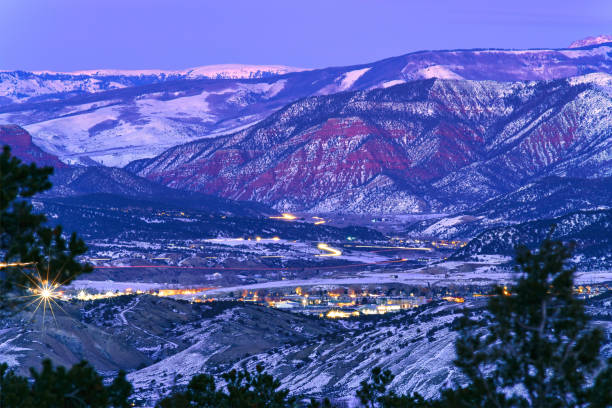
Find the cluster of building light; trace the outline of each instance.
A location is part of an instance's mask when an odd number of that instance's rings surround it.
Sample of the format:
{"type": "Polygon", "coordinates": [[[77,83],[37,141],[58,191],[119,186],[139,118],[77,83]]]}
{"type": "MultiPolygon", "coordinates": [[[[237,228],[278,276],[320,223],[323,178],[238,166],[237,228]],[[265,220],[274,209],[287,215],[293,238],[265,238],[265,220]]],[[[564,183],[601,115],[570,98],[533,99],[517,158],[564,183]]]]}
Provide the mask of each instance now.
{"type": "Polygon", "coordinates": [[[274,236],[270,238],[263,238],[259,236],[257,236],[253,239],[250,237],[245,238],[241,237],[235,238],[217,238],[207,239],[207,241],[214,242],[240,241],[250,241],[254,240],[258,242],[263,241],[280,241],[281,239],[280,237],[276,236],[274,236]]]}
{"type": "Polygon", "coordinates": [[[301,287],[296,287],[293,294],[282,295],[275,299],[268,296],[260,296],[257,291],[243,291],[237,301],[261,303],[269,307],[332,318],[344,318],[352,316],[383,314],[397,312],[406,309],[417,307],[428,301],[423,297],[415,297],[411,292],[410,297],[390,297],[377,293],[370,293],[366,290],[360,293],[350,290],[348,294],[341,294],[334,291],[330,291],[320,295],[305,293],[301,287]],[[361,303],[360,299],[366,303],[361,303]]]}
{"type": "MultiPolygon", "coordinates": [[[[276,219],[286,221],[294,221],[298,219],[298,217],[290,213],[283,213],[279,216],[271,216],[268,218],[272,219],[276,219]]],[[[317,216],[313,216],[312,219],[314,220],[313,224],[316,225],[321,225],[326,223],[326,220],[322,218],[317,216]]]]}
{"type": "Polygon", "coordinates": [[[372,305],[364,305],[355,310],[330,309],[326,314],[321,313],[319,316],[333,319],[353,317],[363,315],[381,315],[398,312],[401,310],[419,306],[415,305],[410,305],[408,306],[400,304],[380,304],[376,305],[370,304],[372,305]]]}
{"type": "Polygon", "coordinates": [[[595,285],[587,285],[583,286],[581,285],[576,288],[575,287],[575,291],[579,296],[590,297],[603,293],[612,289],[608,284],[597,284],[595,285]]]}
{"type": "Polygon", "coordinates": [[[580,285],[574,288],[574,292],[581,296],[590,297],[594,296],[612,289],[606,284],[594,285],[580,285]]]}
{"type": "MultiPolygon", "coordinates": [[[[258,302],[271,307],[316,315],[333,319],[346,318],[353,316],[383,314],[397,312],[401,310],[417,307],[431,300],[423,297],[415,297],[412,292],[409,296],[392,297],[379,293],[370,293],[364,289],[360,294],[350,289],[348,293],[341,294],[337,291],[332,290],[320,295],[306,293],[301,287],[297,287],[294,294],[281,295],[279,299],[273,300],[266,295],[261,296],[256,292],[243,291],[242,296],[237,300],[249,302],[258,302]],[[358,299],[363,299],[361,303],[358,299]]],[[[599,286],[577,286],[575,290],[577,294],[592,295],[611,289],[606,284],[599,286]]],[[[461,304],[466,302],[467,297],[448,293],[441,295],[438,299],[461,304]]],[[[473,298],[497,296],[495,294],[473,293],[473,298]]],[[[512,293],[508,287],[502,287],[502,296],[512,296],[512,293]]]]}
{"type": "Polygon", "coordinates": [[[441,299],[451,302],[459,303],[463,303],[465,302],[465,298],[461,297],[446,296],[441,299]]]}
{"type": "MultiPolygon", "coordinates": [[[[132,294],[131,289],[129,289],[124,292],[112,291],[108,291],[104,293],[91,294],[86,292],[87,291],[82,290],[77,293],[76,299],[82,301],[90,301],[110,298],[132,294]]],[[[143,293],[141,292],[135,292],[138,293],[143,293]]]]}
{"type": "Polygon", "coordinates": [[[212,288],[192,288],[188,289],[161,289],[152,295],[163,297],[169,296],[186,295],[194,295],[203,292],[212,288]]]}
{"type": "MultiPolygon", "coordinates": [[[[121,296],[147,294],[155,296],[163,297],[183,295],[195,295],[211,288],[192,288],[170,289],[160,289],[156,291],[147,291],[135,290],[128,288],[123,291],[107,291],[103,293],[94,293],[96,294],[89,293],[84,290],[80,290],[77,294],[75,298],[81,301],[90,301],[117,297],[121,296]]],[[[63,296],[66,300],[70,298],[70,296],[63,296]]]]}
{"type": "Polygon", "coordinates": [[[467,246],[467,242],[463,241],[451,241],[441,240],[439,241],[433,241],[432,240],[431,245],[437,248],[441,247],[460,248],[467,246]]]}
{"type": "MultiPolygon", "coordinates": [[[[348,318],[352,316],[359,316],[359,312],[358,311],[348,312],[340,310],[329,310],[325,316],[325,317],[333,319],[340,318],[348,318]]],[[[320,315],[321,317],[324,315],[320,315]]]]}

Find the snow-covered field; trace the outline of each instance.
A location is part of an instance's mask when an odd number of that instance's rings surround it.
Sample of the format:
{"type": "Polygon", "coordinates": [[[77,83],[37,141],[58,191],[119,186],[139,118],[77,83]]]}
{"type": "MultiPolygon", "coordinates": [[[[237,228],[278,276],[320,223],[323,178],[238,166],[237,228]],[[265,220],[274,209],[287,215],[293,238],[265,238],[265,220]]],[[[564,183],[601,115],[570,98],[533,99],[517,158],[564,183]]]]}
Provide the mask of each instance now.
{"type": "MultiPolygon", "coordinates": [[[[34,142],[44,150],[59,156],[62,160],[72,163],[86,162],[87,157],[108,166],[123,166],[133,160],[154,156],[175,145],[201,138],[219,135],[225,131],[236,130],[260,120],[262,116],[245,117],[246,122],[228,122],[227,129],[214,125],[222,119],[209,102],[209,98],[227,98],[226,103],[236,109],[240,109],[248,98],[272,98],[285,86],[283,79],[268,83],[246,84],[239,83],[216,91],[204,92],[194,95],[176,91],[170,96],[160,93],[151,93],[138,96],[129,101],[107,101],[97,104],[88,104],[65,107],[61,116],[34,122],[24,127],[33,135],[34,142]]],[[[0,117],[9,120],[6,114],[0,117]]]]}

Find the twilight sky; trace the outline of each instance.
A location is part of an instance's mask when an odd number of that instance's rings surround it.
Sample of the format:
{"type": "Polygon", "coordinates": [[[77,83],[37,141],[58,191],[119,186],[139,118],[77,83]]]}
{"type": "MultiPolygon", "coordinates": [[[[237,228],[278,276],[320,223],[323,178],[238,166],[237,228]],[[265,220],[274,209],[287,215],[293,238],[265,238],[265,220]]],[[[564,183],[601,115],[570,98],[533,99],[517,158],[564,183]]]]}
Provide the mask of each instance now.
{"type": "Polygon", "coordinates": [[[100,68],[137,69],[178,69],[202,65],[229,63],[290,65],[309,68],[364,63],[423,49],[479,48],[559,48],[588,35],[612,34],[612,0],[427,0],[163,0],[0,0],[0,70],[46,70],[65,71],[100,68]]]}

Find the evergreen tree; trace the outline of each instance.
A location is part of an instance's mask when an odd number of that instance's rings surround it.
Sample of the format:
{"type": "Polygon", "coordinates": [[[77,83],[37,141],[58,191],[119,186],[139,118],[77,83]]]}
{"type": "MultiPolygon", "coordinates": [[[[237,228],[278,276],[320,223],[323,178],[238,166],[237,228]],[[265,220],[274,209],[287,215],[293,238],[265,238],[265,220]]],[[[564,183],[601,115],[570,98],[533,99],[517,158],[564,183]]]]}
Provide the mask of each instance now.
{"type": "Polygon", "coordinates": [[[133,391],[133,387],[131,383],[126,379],[126,373],[121,369],[109,387],[107,387],[109,406],[116,408],[127,408],[132,406],[129,399],[133,391]]]}
{"type": "Polygon", "coordinates": [[[27,378],[16,375],[12,370],[10,370],[7,364],[5,363],[0,364],[0,407],[5,408],[12,408],[16,407],[29,408],[34,408],[35,406],[34,401],[30,392],[29,384],[27,378]]]}
{"type": "Polygon", "coordinates": [[[387,390],[394,377],[390,370],[386,370],[382,371],[381,367],[376,367],[372,370],[370,378],[361,382],[357,395],[362,405],[368,408],[424,408],[437,406],[435,401],[427,401],[417,393],[410,395],[397,395],[395,392],[387,390]]]}
{"type": "Polygon", "coordinates": [[[288,397],[289,390],[279,390],[280,382],[268,374],[264,372],[262,365],[257,365],[255,373],[251,373],[246,370],[240,371],[233,370],[221,376],[227,383],[226,387],[228,392],[228,407],[276,408],[287,408],[296,406],[296,400],[292,397],[288,397]]]}
{"type": "Polygon", "coordinates": [[[382,371],[381,367],[375,367],[372,371],[369,379],[361,381],[360,388],[357,392],[357,396],[363,405],[369,408],[373,408],[379,406],[382,398],[385,394],[388,386],[394,377],[389,370],[382,371]]]}
{"type": "Polygon", "coordinates": [[[603,339],[603,330],[591,326],[582,301],[573,294],[574,269],[566,266],[572,248],[546,239],[536,253],[520,246],[516,259],[519,277],[516,285],[509,290],[499,287],[495,291],[496,296],[490,298],[487,310],[483,315],[472,317],[467,311],[459,324],[459,335],[456,345],[457,358],[455,362],[467,379],[467,385],[456,390],[448,390],[443,393],[444,405],[462,407],[553,407],[610,406],[610,367],[601,371],[593,387],[589,389],[589,382],[601,367],[599,354],[603,339]]]}
{"type": "Polygon", "coordinates": [[[36,401],[40,401],[40,407],[62,407],[71,408],[83,407],[100,408],[108,406],[108,400],[102,379],[93,368],[84,362],[76,364],[68,370],[63,367],[54,367],[50,360],[44,360],[41,372],[30,369],[33,382],[31,389],[31,394],[36,401]]]}
{"type": "Polygon", "coordinates": [[[109,386],[104,386],[102,377],[88,364],[84,361],[75,365],[67,371],[64,367],[54,367],[50,360],[44,360],[41,372],[31,369],[31,382],[26,378],[17,375],[4,364],[0,365],[0,407],[5,408],[111,408],[126,408],[130,406],[128,398],[132,391],[132,386],[125,378],[125,373],[121,372],[109,386]]]}
{"type": "Polygon", "coordinates": [[[53,171],[53,167],[39,167],[35,164],[24,164],[16,157],[12,156],[9,147],[5,145],[0,156],[0,262],[7,264],[27,264],[23,266],[5,267],[0,268],[0,310],[14,309],[19,303],[20,296],[24,289],[34,287],[34,281],[45,280],[64,284],[69,282],[81,273],[90,272],[93,268],[87,264],[82,264],[75,259],[86,252],[87,248],[84,242],[73,233],[68,239],[64,238],[61,227],[51,228],[45,225],[46,217],[42,214],[36,214],[28,199],[51,188],[49,177],[53,171]]]}
{"type": "Polygon", "coordinates": [[[189,407],[210,408],[221,407],[222,401],[227,397],[221,391],[217,390],[214,378],[210,375],[204,374],[200,374],[193,377],[189,383],[185,391],[180,392],[178,391],[163,399],[158,404],[158,408],[185,408],[189,407]]]}
{"type": "Polygon", "coordinates": [[[608,408],[612,406],[612,357],[607,362],[607,367],[601,371],[595,380],[593,386],[589,389],[587,398],[591,408],[608,408]]]}
{"type": "Polygon", "coordinates": [[[329,398],[325,398],[321,401],[311,398],[310,402],[307,406],[307,408],[335,408],[337,407],[333,406],[329,398]]]}
{"type": "MultiPolygon", "coordinates": [[[[36,194],[46,191],[52,186],[48,178],[54,170],[50,167],[39,167],[34,164],[27,165],[11,155],[9,146],[5,146],[0,156],[0,312],[14,311],[20,302],[22,292],[28,288],[35,288],[45,281],[66,284],[80,274],[93,270],[90,265],[80,263],[76,258],[87,251],[85,243],[74,233],[67,239],[63,236],[61,226],[51,228],[45,225],[46,216],[35,213],[29,199],[36,194]],[[26,264],[8,267],[7,264],[26,264]]],[[[110,386],[104,386],[102,377],[86,362],[78,363],[68,370],[63,367],[54,368],[50,360],[44,360],[41,372],[31,369],[31,380],[17,375],[5,364],[0,364],[0,408],[54,408],[58,407],[125,408],[130,406],[128,398],[133,388],[121,371],[110,386]]]]}
{"type": "Polygon", "coordinates": [[[279,390],[280,382],[263,371],[263,366],[257,365],[255,373],[251,373],[246,370],[240,371],[233,370],[220,376],[226,383],[226,390],[216,388],[214,377],[204,374],[193,377],[185,390],[176,392],[158,402],[158,408],[185,408],[189,407],[206,408],[288,408],[297,407],[296,398],[288,396],[289,390],[279,390]]]}

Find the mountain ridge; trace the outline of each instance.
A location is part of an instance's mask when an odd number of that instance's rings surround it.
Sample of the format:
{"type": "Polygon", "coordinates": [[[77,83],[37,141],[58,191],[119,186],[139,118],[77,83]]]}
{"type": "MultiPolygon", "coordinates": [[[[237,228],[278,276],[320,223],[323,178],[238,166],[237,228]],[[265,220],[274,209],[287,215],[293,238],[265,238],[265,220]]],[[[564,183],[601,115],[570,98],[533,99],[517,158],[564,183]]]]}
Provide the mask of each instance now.
{"type": "Polygon", "coordinates": [[[307,98],[289,105],[248,129],[213,139],[204,139],[169,149],[160,156],[128,165],[126,169],[171,187],[205,192],[222,196],[264,202],[280,210],[324,212],[346,211],[383,213],[394,212],[455,211],[520,187],[535,178],[550,175],[581,177],[604,177],[610,175],[611,126],[612,98],[596,82],[564,80],[508,83],[430,79],[417,81],[382,89],[350,92],[307,98]]]}
{"type": "Polygon", "coordinates": [[[549,176],[527,184],[509,193],[497,196],[470,210],[452,215],[415,222],[407,227],[406,234],[429,238],[442,238],[446,239],[473,238],[488,229],[545,219],[558,218],[573,212],[599,210],[612,208],[612,177],[589,179],[549,176]]]}
{"type": "MultiPolygon", "coordinates": [[[[98,69],[67,71],[29,71],[35,74],[40,75],[93,76],[91,77],[104,76],[135,76],[139,77],[156,75],[169,77],[176,76],[183,76],[193,79],[199,78],[220,79],[231,79],[260,78],[267,75],[281,75],[286,73],[304,71],[309,70],[306,68],[301,68],[282,65],[260,65],[238,64],[212,64],[174,70],[156,69],[98,69]]],[[[0,72],[14,72],[5,70],[0,72]]]]}
{"type": "Polygon", "coordinates": [[[28,73],[0,73],[0,122],[20,124],[30,131],[39,145],[66,161],[85,163],[90,159],[106,165],[121,166],[132,160],[155,156],[170,147],[204,137],[214,137],[254,124],[279,109],[304,97],[333,94],[339,92],[383,88],[419,79],[440,78],[501,81],[548,80],[598,72],[611,73],[612,42],[578,48],[527,50],[460,50],[420,51],[375,62],[344,67],[333,67],[244,79],[198,79],[126,77],[119,76],[97,79],[65,76],[43,77],[28,73]]]}
{"type": "Polygon", "coordinates": [[[515,255],[517,245],[524,245],[531,249],[535,249],[543,240],[548,238],[565,242],[573,242],[575,246],[573,263],[577,265],[581,270],[588,271],[607,270],[612,264],[612,240],[609,233],[612,223],[612,209],[603,209],[599,210],[586,210],[577,211],[555,218],[539,219],[513,225],[501,226],[484,231],[468,242],[468,244],[453,254],[452,259],[471,259],[483,254],[515,255]]]}
{"type": "Polygon", "coordinates": [[[31,135],[24,129],[17,125],[0,125],[0,147],[7,144],[11,149],[11,154],[27,163],[35,163],[40,166],[44,165],[54,167],[54,172],[50,178],[52,185],[52,189],[36,197],[41,198],[88,196],[98,194],[104,194],[114,196],[118,202],[127,198],[135,200],[148,200],[159,204],[182,205],[186,208],[204,209],[213,213],[224,213],[259,217],[270,214],[277,214],[274,210],[264,205],[256,203],[238,202],[208,195],[171,189],[135,175],[122,169],[99,166],[70,166],[60,161],[57,157],[46,152],[33,143],[31,135]]]}

